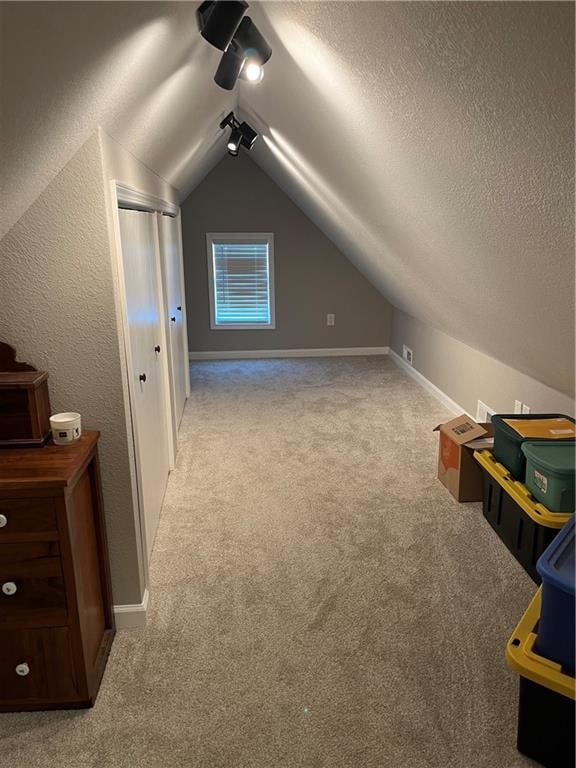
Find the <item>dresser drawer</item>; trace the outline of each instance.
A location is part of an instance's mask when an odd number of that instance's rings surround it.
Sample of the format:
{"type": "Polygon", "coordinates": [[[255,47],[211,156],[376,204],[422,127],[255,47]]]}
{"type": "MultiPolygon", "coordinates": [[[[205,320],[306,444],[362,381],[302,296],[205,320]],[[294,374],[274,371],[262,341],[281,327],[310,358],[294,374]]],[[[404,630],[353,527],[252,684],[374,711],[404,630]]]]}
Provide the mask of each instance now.
{"type": "Polygon", "coordinates": [[[60,545],[58,541],[24,541],[26,542],[6,543],[0,543],[0,569],[4,565],[11,565],[16,562],[23,560],[28,560],[55,557],[60,556],[60,545]]]}
{"type": "Polygon", "coordinates": [[[51,628],[53,629],[11,630],[0,630],[0,709],[18,709],[18,701],[25,706],[38,699],[39,706],[54,700],[73,701],[79,697],[78,685],[72,659],[69,630],[65,628],[51,628]]]}
{"type": "Polygon", "coordinates": [[[38,540],[54,540],[58,538],[57,520],[54,500],[49,497],[38,497],[36,498],[26,498],[0,499],[0,544],[7,541],[38,540]]]}
{"type": "Polygon", "coordinates": [[[0,626],[32,626],[63,623],[66,621],[66,595],[60,557],[30,557],[30,550],[22,552],[22,546],[17,544],[4,544],[0,546],[3,556],[0,560],[0,626]]]}

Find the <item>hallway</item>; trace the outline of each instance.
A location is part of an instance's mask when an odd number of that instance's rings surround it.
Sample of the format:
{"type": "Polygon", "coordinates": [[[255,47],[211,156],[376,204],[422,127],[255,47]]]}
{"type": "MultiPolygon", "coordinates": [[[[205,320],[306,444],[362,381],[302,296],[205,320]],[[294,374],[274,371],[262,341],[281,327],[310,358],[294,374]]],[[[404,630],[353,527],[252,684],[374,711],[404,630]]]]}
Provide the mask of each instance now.
{"type": "Polygon", "coordinates": [[[0,767],[5,768],[329,768],[519,768],[531,763],[515,751],[517,678],[504,665],[504,645],[534,591],[533,584],[484,522],[479,504],[457,505],[436,479],[437,436],[431,430],[449,414],[386,357],[195,363],[192,367],[192,394],[184,413],[177,467],[171,475],[153,556],[149,620],[145,631],[118,633],[98,701],[92,711],[4,715],[0,737],[0,767]]]}

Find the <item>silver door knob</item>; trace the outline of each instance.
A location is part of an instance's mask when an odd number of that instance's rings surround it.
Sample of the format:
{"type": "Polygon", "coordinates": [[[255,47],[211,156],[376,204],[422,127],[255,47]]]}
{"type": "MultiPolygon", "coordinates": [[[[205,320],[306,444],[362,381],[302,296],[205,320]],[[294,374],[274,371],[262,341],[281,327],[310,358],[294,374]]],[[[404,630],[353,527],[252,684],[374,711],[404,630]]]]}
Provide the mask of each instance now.
{"type": "Polygon", "coordinates": [[[15,668],[16,674],[23,677],[28,675],[30,671],[29,665],[26,663],[20,663],[22,664],[18,664],[15,668]]]}
{"type": "Polygon", "coordinates": [[[2,591],[5,595],[10,596],[14,595],[17,591],[17,586],[14,582],[10,581],[6,582],[2,585],[2,591]]]}
{"type": "Polygon", "coordinates": [[[0,528],[2,528],[6,526],[8,522],[8,518],[3,514],[0,514],[0,528]]]}

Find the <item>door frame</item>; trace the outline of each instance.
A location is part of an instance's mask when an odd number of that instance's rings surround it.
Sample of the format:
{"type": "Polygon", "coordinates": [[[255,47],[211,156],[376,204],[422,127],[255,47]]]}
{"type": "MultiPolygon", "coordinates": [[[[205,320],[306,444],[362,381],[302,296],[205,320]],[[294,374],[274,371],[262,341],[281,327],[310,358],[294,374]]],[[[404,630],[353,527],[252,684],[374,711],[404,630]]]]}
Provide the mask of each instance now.
{"type": "MultiPolygon", "coordinates": [[[[137,552],[143,599],[146,600],[150,584],[145,517],[141,509],[142,489],[136,448],[137,426],[132,416],[132,403],[134,399],[134,377],[130,374],[133,370],[128,322],[119,215],[118,210],[122,207],[149,213],[162,212],[174,217],[179,216],[179,205],[141,191],[113,178],[108,185],[109,212],[111,224],[111,252],[116,312],[117,328],[120,344],[120,361],[126,428],[128,439],[128,451],[135,529],[137,533],[137,552]]],[[[161,332],[165,339],[165,312],[158,226],[155,221],[155,248],[157,283],[161,320],[161,332]]],[[[171,428],[172,420],[167,353],[161,356],[163,398],[166,411],[166,423],[171,428]]],[[[168,440],[170,471],[176,466],[172,441],[168,440]]]]}
{"type": "MultiPolygon", "coordinates": [[[[182,233],[180,212],[176,217],[171,217],[177,224],[177,236],[175,240],[176,256],[176,267],[178,278],[181,288],[180,306],[182,334],[182,346],[181,350],[185,363],[184,396],[184,403],[190,397],[189,349],[188,344],[186,304],[184,277],[182,233]]],[[[165,296],[168,296],[168,278],[167,259],[168,255],[164,242],[162,222],[163,214],[157,212],[159,243],[160,241],[160,255],[162,270],[162,282],[165,296]]],[[[172,342],[171,330],[168,318],[174,310],[166,307],[166,341],[170,353],[172,369],[174,351],[176,347],[172,342]]],[[[173,420],[172,434],[175,452],[177,451],[178,435],[183,413],[179,413],[173,420]]],[[[174,384],[170,375],[170,391],[173,396],[174,384]]]]}
{"type": "Polygon", "coordinates": [[[189,349],[187,315],[186,288],[184,269],[184,262],[183,241],[181,212],[179,209],[177,216],[178,224],[178,247],[179,257],[180,279],[182,290],[182,320],[183,328],[182,337],[184,349],[183,352],[186,363],[185,370],[185,398],[188,399],[191,393],[190,382],[190,369],[189,362],[190,354],[189,349]]]}

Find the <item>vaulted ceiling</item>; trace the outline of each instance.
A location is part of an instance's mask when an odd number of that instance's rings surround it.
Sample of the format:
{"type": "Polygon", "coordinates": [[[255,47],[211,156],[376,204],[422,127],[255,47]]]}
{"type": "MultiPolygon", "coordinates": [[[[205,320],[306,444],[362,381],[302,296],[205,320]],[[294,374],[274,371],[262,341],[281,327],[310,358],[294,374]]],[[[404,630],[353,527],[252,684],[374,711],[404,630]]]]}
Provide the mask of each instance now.
{"type": "Polygon", "coordinates": [[[252,2],[249,12],[274,48],[262,84],[241,84],[230,94],[212,83],[220,54],[199,36],[195,21],[196,3],[81,3],[3,3],[2,92],[3,232],[13,224],[98,125],[179,190],[182,199],[226,153],[218,120],[233,107],[263,133],[251,156],[284,189],[393,303],[417,318],[562,391],[571,392],[574,355],[573,161],[574,157],[574,11],[572,3],[538,2],[252,2]]]}
{"type": "Polygon", "coordinates": [[[195,16],[198,3],[128,2],[43,2],[35,3],[1,3],[0,83],[2,170],[3,196],[6,202],[2,232],[14,223],[99,125],[141,161],[180,190],[195,185],[225,150],[217,119],[237,104],[237,94],[220,90],[211,79],[219,61],[219,52],[200,38],[195,16]]]}

